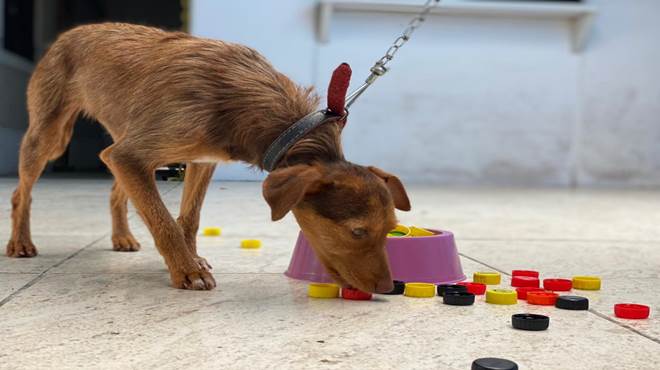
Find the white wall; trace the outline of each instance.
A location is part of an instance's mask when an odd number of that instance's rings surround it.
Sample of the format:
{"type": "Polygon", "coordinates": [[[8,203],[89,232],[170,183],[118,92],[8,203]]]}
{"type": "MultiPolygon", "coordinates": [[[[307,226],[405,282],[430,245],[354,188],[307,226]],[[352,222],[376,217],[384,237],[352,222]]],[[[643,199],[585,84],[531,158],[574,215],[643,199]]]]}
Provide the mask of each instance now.
{"type": "MultiPolygon", "coordinates": [[[[577,185],[660,185],[660,43],[659,0],[591,0],[599,10],[593,33],[583,53],[571,53],[568,25],[564,22],[521,19],[433,16],[391,64],[392,70],[354,106],[344,138],[348,158],[360,163],[376,164],[417,182],[577,185]]],[[[323,94],[332,69],[342,61],[349,61],[355,70],[353,84],[360,84],[369,68],[409,20],[409,16],[374,14],[338,14],[333,18],[329,44],[320,45],[315,42],[315,3],[309,0],[230,2],[193,0],[192,31],[196,34],[244,43],[259,49],[279,69],[301,84],[315,83],[323,94]]],[[[234,167],[230,176],[240,177],[244,174],[234,167]]]]}
{"type": "MultiPolygon", "coordinates": [[[[571,52],[566,24],[556,21],[474,18],[436,16],[425,24],[391,64],[392,68],[352,109],[349,125],[344,134],[347,156],[357,162],[378,165],[415,182],[533,184],[567,184],[571,177],[569,164],[572,126],[576,112],[577,99],[575,85],[579,58],[571,52]]],[[[351,62],[356,72],[355,84],[359,82],[375,59],[380,56],[409,16],[352,14],[337,16],[333,23],[329,44],[322,46],[319,59],[324,80],[329,79],[329,71],[343,59],[351,62]]]]}
{"type": "MultiPolygon", "coordinates": [[[[354,106],[344,137],[347,156],[355,162],[378,165],[416,182],[587,185],[660,185],[660,43],[659,0],[590,0],[599,10],[594,29],[583,53],[571,53],[567,25],[560,21],[433,16],[391,63],[391,71],[354,106]]],[[[348,61],[354,68],[353,85],[359,85],[370,66],[408,22],[409,16],[373,14],[338,14],[333,18],[329,44],[318,44],[315,39],[316,16],[314,0],[270,1],[266,0],[240,1],[192,0],[192,33],[248,44],[262,52],[277,68],[302,84],[315,84],[323,95],[331,72],[339,62],[348,61]]],[[[32,64],[0,50],[0,175],[15,171],[16,147],[27,120],[24,95],[32,64]]],[[[221,166],[216,177],[235,179],[259,179],[263,174],[247,171],[241,165],[221,166]]],[[[416,0],[387,0],[393,2],[422,3],[416,0]]]]}
{"type": "Polygon", "coordinates": [[[583,72],[581,76],[583,112],[583,123],[580,128],[579,155],[579,181],[586,184],[660,185],[660,20],[660,1],[652,0],[619,1],[613,0],[598,0],[592,2],[601,9],[594,33],[583,59],[583,72]]]}

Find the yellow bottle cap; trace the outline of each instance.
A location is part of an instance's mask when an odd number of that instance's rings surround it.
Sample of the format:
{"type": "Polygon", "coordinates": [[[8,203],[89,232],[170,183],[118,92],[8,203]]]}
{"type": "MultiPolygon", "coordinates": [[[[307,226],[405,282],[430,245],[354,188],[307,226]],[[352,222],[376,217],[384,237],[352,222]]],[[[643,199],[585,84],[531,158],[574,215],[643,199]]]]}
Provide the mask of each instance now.
{"type": "Polygon", "coordinates": [[[435,235],[434,233],[428,230],[414,226],[410,226],[410,236],[416,237],[419,236],[431,236],[435,235]]]}
{"type": "Polygon", "coordinates": [[[596,276],[574,276],[572,280],[572,285],[574,289],[583,290],[601,290],[601,279],[596,276]]]}
{"type": "Polygon", "coordinates": [[[517,303],[517,295],[516,291],[505,289],[494,289],[486,291],[486,301],[487,303],[503,305],[512,305],[517,303]]]}
{"type": "Polygon", "coordinates": [[[220,236],[221,234],[221,228],[219,227],[205,227],[202,232],[203,235],[206,236],[220,236]]]}
{"type": "Polygon", "coordinates": [[[410,297],[426,298],[430,297],[434,297],[435,295],[436,286],[434,284],[426,283],[405,283],[404,295],[410,297]]]}
{"type": "Polygon", "coordinates": [[[241,248],[248,249],[257,249],[261,247],[261,241],[256,239],[248,239],[246,240],[242,240],[241,243],[241,248]]]}
{"type": "Polygon", "coordinates": [[[405,237],[410,235],[411,230],[407,226],[398,224],[393,230],[391,230],[388,234],[388,236],[401,237],[405,237]]]}
{"type": "Polygon", "coordinates": [[[488,285],[498,285],[501,281],[501,277],[500,273],[494,272],[475,272],[473,275],[473,282],[480,283],[488,285]]]}
{"type": "Polygon", "coordinates": [[[308,285],[308,296],[315,298],[337,298],[339,295],[339,286],[335,284],[321,283],[313,283],[308,285]]]}

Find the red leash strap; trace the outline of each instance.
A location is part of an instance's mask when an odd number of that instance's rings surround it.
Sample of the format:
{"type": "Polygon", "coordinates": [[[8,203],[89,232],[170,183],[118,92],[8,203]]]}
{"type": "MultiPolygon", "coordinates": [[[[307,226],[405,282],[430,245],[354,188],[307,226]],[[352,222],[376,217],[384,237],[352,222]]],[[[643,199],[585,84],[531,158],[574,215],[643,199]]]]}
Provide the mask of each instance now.
{"type": "Polygon", "coordinates": [[[348,64],[342,63],[333,73],[328,89],[327,108],[313,112],[295,122],[276,138],[267,149],[262,160],[262,168],[269,172],[275,170],[279,162],[286,154],[288,150],[307,134],[324,123],[337,123],[341,129],[343,129],[349,112],[345,109],[346,97],[351,75],[351,69],[348,64]]]}
{"type": "MultiPolygon", "coordinates": [[[[334,70],[328,87],[327,106],[329,110],[336,114],[344,116],[346,114],[345,109],[345,100],[352,72],[350,67],[347,63],[343,63],[334,70]]],[[[345,117],[339,121],[342,125],[345,124],[345,117]]]]}

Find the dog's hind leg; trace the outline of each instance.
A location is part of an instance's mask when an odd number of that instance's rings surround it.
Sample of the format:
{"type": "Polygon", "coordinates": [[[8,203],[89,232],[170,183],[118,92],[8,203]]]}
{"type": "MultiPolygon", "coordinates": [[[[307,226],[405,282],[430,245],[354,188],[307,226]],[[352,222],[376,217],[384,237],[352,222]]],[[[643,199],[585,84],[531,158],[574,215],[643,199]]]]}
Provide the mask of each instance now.
{"type": "Polygon", "coordinates": [[[6,254],[10,257],[32,257],[37,255],[37,250],[31,240],[30,221],[31,192],[33,187],[49,160],[55,159],[61,155],[69,142],[77,114],[72,110],[62,110],[56,114],[43,117],[37,112],[31,110],[29,127],[21,142],[19,157],[19,183],[12,197],[12,234],[6,248],[6,254]]]}
{"type": "Polygon", "coordinates": [[[199,227],[200,212],[203,201],[209,184],[216,166],[215,164],[188,163],[186,168],[183,193],[180,209],[180,213],[177,222],[182,229],[187,246],[194,255],[201,267],[208,269],[212,268],[205,259],[197,255],[196,242],[196,238],[199,227]]]}
{"type": "Polygon", "coordinates": [[[64,51],[61,47],[53,45],[36,67],[28,85],[27,102],[29,117],[29,126],[21,142],[19,157],[19,178],[18,185],[12,197],[12,233],[6,249],[6,254],[11,257],[31,257],[37,255],[37,250],[31,241],[30,220],[31,190],[49,160],[55,159],[63,153],[70,141],[75,121],[80,109],[80,103],[70,83],[70,68],[62,58],[64,51]]]}
{"type": "Polygon", "coordinates": [[[126,252],[137,251],[140,249],[140,245],[130,231],[127,217],[128,207],[128,197],[116,180],[113,184],[110,199],[110,204],[112,220],[112,238],[113,250],[126,252]]]}

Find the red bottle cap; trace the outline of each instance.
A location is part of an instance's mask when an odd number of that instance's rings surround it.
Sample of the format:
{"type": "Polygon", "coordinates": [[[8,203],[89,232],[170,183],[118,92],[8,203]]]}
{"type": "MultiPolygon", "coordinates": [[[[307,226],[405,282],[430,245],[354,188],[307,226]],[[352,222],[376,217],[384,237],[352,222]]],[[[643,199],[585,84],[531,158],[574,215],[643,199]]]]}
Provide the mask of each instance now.
{"type": "Polygon", "coordinates": [[[558,294],[552,292],[540,291],[535,291],[533,292],[528,292],[527,297],[527,301],[529,304],[540,305],[555,305],[558,295],[558,294]]]}
{"type": "Polygon", "coordinates": [[[534,277],[538,278],[539,277],[539,273],[538,271],[530,270],[513,270],[512,272],[512,276],[523,276],[534,277]]]}
{"type": "Polygon", "coordinates": [[[487,288],[486,284],[470,282],[460,282],[456,284],[458,285],[462,285],[467,287],[467,291],[475,295],[484,295],[487,288]]]}
{"type": "Polygon", "coordinates": [[[342,288],[341,291],[341,295],[343,299],[352,300],[369,300],[372,298],[372,294],[355,289],[349,288],[342,288]]]}
{"type": "Polygon", "coordinates": [[[538,287],[540,286],[540,282],[538,278],[534,277],[526,276],[513,276],[511,280],[511,286],[514,287],[538,287]]]}
{"type": "Polygon", "coordinates": [[[650,307],[648,306],[637,304],[622,303],[620,304],[614,304],[614,312],[616,317],[628,319],[645,319],[649,317],[650,313],[650,307]]]}
{"type": "Polygon", "coordinates": [[[518,299],[526,300],[527,298],[527,294],[530,292],[540,292],[544,291],[544,289],[539,287],[517,287],[516,290],[518,297],[518,299]]]}
{"type": "Polygon", "coordinates": [[[557,291],[567,291],[571,290],[572,286],[572,281],[568,279],[543,279],[543,286],[546,290],[557,291]]]}

